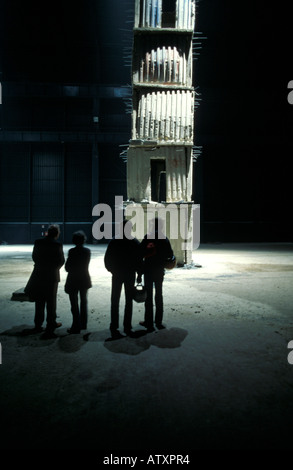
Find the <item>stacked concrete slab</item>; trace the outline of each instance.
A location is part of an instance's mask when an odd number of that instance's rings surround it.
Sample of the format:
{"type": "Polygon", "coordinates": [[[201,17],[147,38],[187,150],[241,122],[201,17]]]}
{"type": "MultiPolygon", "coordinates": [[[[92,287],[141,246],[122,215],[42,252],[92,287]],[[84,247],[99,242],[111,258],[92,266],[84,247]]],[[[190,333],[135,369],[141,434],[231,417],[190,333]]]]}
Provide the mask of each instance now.
{"type": "Polygon", "coordinates": [[[131,217],[138,206],[143,207],[144,213],[143,231],[147,232],[150,215],[167,214],[166,231],[174,249],[179,266],[191,262],[192,246],[186,243],[186,233],[179,225],[183,218],[188,233],[192,233],[192,167],[192,152],[194,137],[194,95],[192,65],[192,44],[195,21],[195,0],[135,0],[135,17],[133,34],[132,79],[132,133],[127,153],[127,202],[125,206],[126,216],[131,217]],[[178,224],[177,236],[173,237],[176,220],[178,224]],[[173,234],[169,231],[173,228],[173,234]]]}

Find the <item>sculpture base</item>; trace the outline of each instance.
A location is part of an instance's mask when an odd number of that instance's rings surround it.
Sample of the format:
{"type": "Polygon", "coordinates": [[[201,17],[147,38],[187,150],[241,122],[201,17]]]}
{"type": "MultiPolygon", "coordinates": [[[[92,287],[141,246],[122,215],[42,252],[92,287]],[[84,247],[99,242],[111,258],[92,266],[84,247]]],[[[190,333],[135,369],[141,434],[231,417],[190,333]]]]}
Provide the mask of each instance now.
{"type": "Polygon", "coordinates": [[[133,227],[133,234],[140,242],[149,231],[151,222],[156,216],[162,221],[163,233],[168,237],[177,260],[177,266],[183,266],[192,263],[192,254],[194,247],[194,209],[199,207],[191,202],[169,203],[144,202],[136,203],[128,201],[124,203],[124,212],[125,218],[132,221],[133,227]]]}

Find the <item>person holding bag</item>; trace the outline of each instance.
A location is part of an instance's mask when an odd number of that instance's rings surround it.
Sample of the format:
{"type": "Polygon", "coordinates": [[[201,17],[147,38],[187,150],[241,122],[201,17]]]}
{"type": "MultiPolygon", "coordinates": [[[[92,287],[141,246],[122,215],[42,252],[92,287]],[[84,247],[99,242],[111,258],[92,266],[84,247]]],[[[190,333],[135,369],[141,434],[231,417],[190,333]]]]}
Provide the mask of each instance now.
{"type": "Polygon", "coordinates": [[[155,287],[155,323],[157,328],[162,329],[166,327],[162,324],[163,316],[163,283],[166,264],[172,260],[172,266],[174,266],[176,261],[169,239],[166,236],[163,231],[162,221],[158,218],[154,218],[149,232],[141,242],[140,247],[141,255],[144,259],[144,281],[146,290],[145,313],[144,321],[139,323],[146,328],[148,332],[154,331],[153,292],[153,287],[155,287]]]}
{"type": "Polygon", "coordinates": [[[128,336],[134,336],[135,334],[132,329],[133,297],[135,286],[135,278],[137,272],[137,282],[141,284],[142,274],[142,260],[140,256],[139,241],[131,235],[132,229],[132,225],[131,221],[125,220],[120,224],[120,232],[119,236],[115,237],[109,242],[104,258],[104,263],[107,270],[112,273],[111,292],[111,319],[110,328],[112,339],[118,339],[124,337],[119,331],[119,305],[122,288],[124,284],[125,298],[125,305],[123,325],[124,327],[124,333],[128,336]]]}

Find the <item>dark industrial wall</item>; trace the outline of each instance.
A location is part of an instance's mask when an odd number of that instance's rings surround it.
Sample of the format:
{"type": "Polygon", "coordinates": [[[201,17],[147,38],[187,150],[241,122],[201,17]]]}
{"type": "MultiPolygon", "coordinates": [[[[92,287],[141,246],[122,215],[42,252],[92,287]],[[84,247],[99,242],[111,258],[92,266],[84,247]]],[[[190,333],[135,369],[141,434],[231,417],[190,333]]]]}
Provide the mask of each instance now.
{"type": "Polygon", "coordinates": [[[87,144],[61,144],[1,143],[0,174],[0,238],[8,243],[23,243],[32,242],[36,237],[40,237],[50,223],[59,223],[62,230],[62,239],[67,242],[71,241],[72,230],[83,229],[91,240],[92,181],[92,146],[87,144]]]}
{"type": "MultiPolygon", "coordinates": [[[[2,103],[0,107],[0,239],[13,243],[31,242],[42,231],[42,222],[58,221],[62,223],[63,239],[69,241],[73,230],[80,225],[90,233],[92,206],[100,202],[108,203],[113,207],[115,195],[126,195],[126,165],[120,157],[121,145],[127,144],[131,134],[131,116],[125,112],[131,81],[131,51],[133,0],[85,0],[73,3],[66,0],[46,2],[11,0],[1,0],[0,5],[0,81],[2,85],[2,103]]],[[[201,204],[201,241],[292,241],[291,222],[291,175],[293,107],[287,103],[288,82],[293,79],[288,49],[291,42],[291,17],[287,8],[278,8],[264,1],[248,0],[242,8],[233,0],[198,0],[197,5],[196,31],[200,31],[202,49],[194,62],[194,83],[199,104],[195,117],[195,145],[203,149],[194,166],[194,202],[201,204]]]]}
{"type": "Polygon", "coordinates": [[[292,62],[289,58],[292,29],[292,17],[289,1],[282,8],[270,2],[248,0],[242,5],[232,0],[205,0],[198,3],[197,29],[202,32],[202,48],[194,66],[194,80],[199,93],[200,105],[196,111],[195,128],[195,143],[202,146],[202,153],[195,167],[195,198],[201,205],[202,227],[201,236],[204,241],[292,241],[292,235],[290,217],[292,196],[291,191],[292,184],[290,167],[293,151],[293,106],[288,105],[288,82],[293,79],[292,62]]]}
{"type": "Polygon", "coordinates": [[[127,1],[117,2],[85,1],[75,4],[62,0],[43,5],[32,0],[25,2],[3,0],[0,4],[0,78],[3,94],[0,106],[0,243],[31,243],[36,238],[44,234],[49,223],[59,223],[61,227],[61,240],[70,244],[73,231],[81,228],[87,233],[88,241],[92,243],[93,206],[99,203],[107,203],[113,208],[116,194],[126,196],[126,163],[120,158],[121,144],[127,143],[130,137],[131,118],[126,112],[125,99],[129,96],[130,66],[126,67],[122,49],[125,38],[126,13],[127,1]]]}

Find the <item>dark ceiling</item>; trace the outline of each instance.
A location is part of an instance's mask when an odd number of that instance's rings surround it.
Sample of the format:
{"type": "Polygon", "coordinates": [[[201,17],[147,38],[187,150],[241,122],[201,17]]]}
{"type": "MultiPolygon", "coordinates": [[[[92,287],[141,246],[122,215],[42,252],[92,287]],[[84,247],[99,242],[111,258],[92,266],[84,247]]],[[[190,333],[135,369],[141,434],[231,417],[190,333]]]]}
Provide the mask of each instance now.
{"type": "Polygon", "coordinates": [[[1,22],[1,36],[2,80],[19,80],[65,82],[73,83],[90,83],[94,82],[111,83],[129,82],[129,69],[126,69],[121,51],[123,41],[128,40],[126,31],[127,25],[127,20],[133,18],[124,7],[125,2],[116,0],[71,2],[64,0],[45,2],[8,0],[1,0],[0,4],[1,22]]]}

